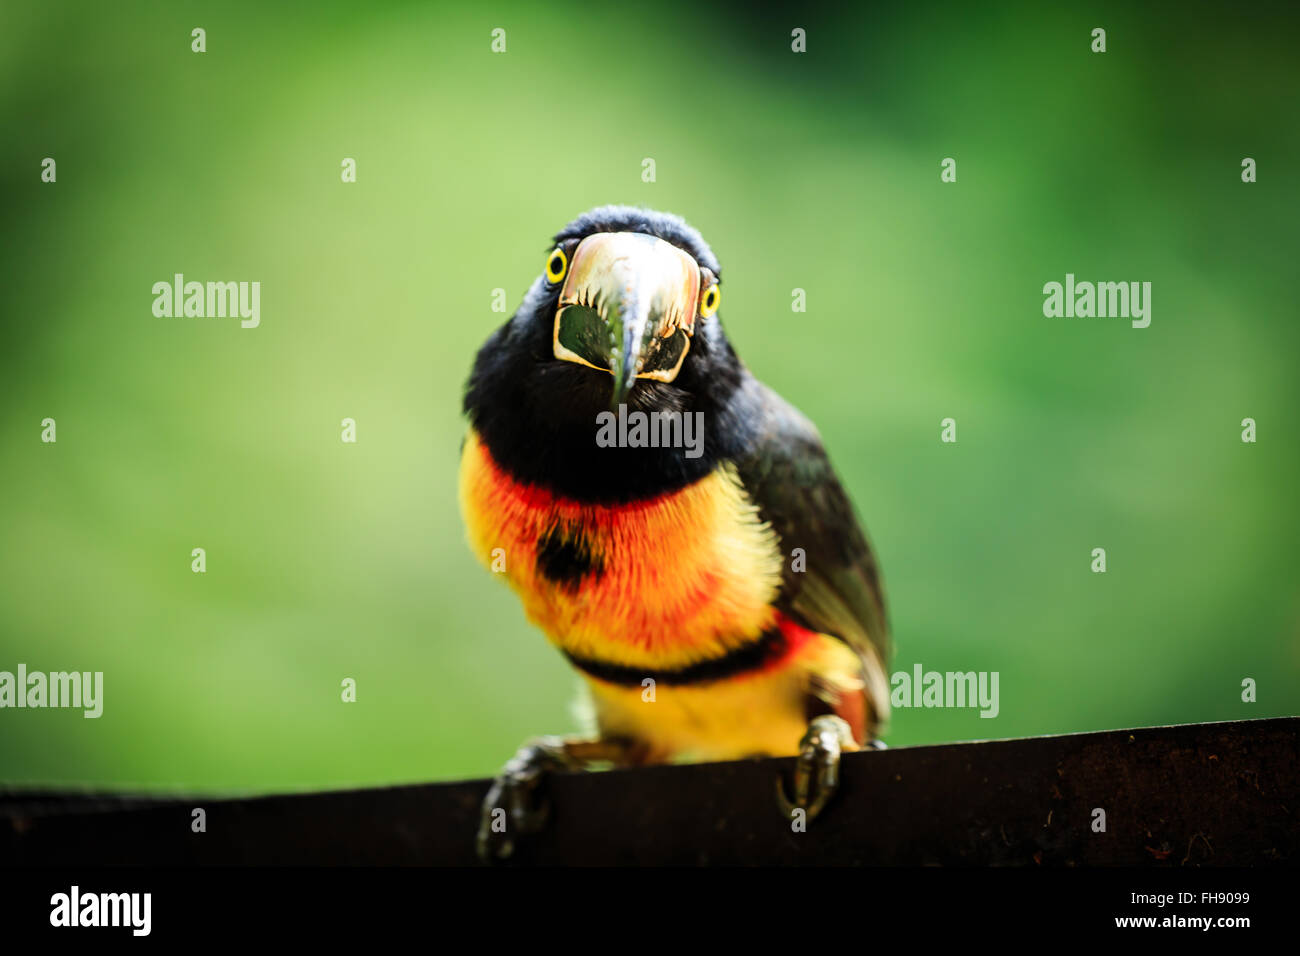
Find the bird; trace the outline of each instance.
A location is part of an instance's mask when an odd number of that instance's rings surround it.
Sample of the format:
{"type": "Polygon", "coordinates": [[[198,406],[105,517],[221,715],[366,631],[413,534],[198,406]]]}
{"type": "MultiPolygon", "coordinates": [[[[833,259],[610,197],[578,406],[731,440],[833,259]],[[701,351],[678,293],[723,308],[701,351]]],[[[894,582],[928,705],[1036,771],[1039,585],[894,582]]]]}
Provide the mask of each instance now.
{"type": "Polygon", "coordinates": [[[783,816],[812,821],[838,789],[840,755],[878,744],[890,710],[886,667],[890,644],[879,564],[812,422],[749,371],[731,345],[721,323],[721,265],[699,232],[676,214],[610,204],[586,211],[563,227],[546,246],[543,267],[512,316],[478,350],[465,388],[463,408],[468,424],[459,461],[459,497],[468,545],[480,562],[505,578],[522,603],[525,614],[579,673],[594,717],[595,733],[532,738],[505,766],[483,799],[477,850],[486,861],[510,857],[519,841],[544,826],[550,810],[543,783],[550,772],[689,761],[796,755],[793,798],[778,779],[777,802],[783,816]]]}

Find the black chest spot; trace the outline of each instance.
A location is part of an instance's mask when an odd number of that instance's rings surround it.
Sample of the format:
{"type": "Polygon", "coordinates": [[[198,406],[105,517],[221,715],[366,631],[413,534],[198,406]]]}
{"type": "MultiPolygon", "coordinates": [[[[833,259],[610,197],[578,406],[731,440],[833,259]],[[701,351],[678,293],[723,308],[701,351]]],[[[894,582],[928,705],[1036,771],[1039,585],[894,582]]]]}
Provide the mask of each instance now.
{"type": "Polygon", "coordinates": [[[599,579],[604,571],[604,564],[600,555],[594,553],[581,527],[568,522],[557,522],[548,529],[538,541],[536,555],[537,559],[536,566],[540,574],[564,590],[575,592],[585,578],[599,579]]]}

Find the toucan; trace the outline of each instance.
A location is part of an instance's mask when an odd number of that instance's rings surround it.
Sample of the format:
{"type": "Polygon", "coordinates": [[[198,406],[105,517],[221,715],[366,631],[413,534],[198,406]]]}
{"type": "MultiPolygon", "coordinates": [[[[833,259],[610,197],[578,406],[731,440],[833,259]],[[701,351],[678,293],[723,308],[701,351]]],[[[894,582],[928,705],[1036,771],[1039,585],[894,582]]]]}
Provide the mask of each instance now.
{"type": "Polygon", "coordinates": [[[576,217],[546,247],[544,266],[511,318],[490,335],[474,360],[463,402],[469,425],[460,460],[460,502],[470,548],[484,565],[506,579],[534,623],[583,678],[595,727],[593,734],[539,737],[524,745],[496,779],[483,802],[477,850],[487,860],[509,857],[520,838],[544,825],[549,809],[542,784],[550,771],[797,754],[792,798],[778,780],[778,804],[787,818],[816,819],[838,788],[840,752],[875,746],[888,715],[888,631],[879,567],[813,423],[748,371],[727,339],[720,316],[722,267],[698,231],[676,215],[626,206],[602,206],[576,217]],[[681,423],[701,425],[702,440],[687,444],[681,423]],[[634,425],[608,428],[612,412],[634,425]]]}

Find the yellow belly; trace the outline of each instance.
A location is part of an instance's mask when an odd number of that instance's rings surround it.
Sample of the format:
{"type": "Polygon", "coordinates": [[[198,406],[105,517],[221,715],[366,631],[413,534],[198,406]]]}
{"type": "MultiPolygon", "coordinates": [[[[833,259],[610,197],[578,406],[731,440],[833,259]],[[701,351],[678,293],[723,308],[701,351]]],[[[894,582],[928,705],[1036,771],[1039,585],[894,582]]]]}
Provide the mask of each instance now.
{"type": "Polygon", "coordinates": [[[659,685],[649,688],[619,686],[590,678],[586,680],[599,729],[603,736],[627,737],[649,746],[648,762],[675,760],[729,760],[761,755],[794,755],[807,728],[809,698],[820,685],[832,706],[861,693],[860,661],[848,646],[832,637],[818,635],[779,667],[709,683],[685,686],[659,685]]]}

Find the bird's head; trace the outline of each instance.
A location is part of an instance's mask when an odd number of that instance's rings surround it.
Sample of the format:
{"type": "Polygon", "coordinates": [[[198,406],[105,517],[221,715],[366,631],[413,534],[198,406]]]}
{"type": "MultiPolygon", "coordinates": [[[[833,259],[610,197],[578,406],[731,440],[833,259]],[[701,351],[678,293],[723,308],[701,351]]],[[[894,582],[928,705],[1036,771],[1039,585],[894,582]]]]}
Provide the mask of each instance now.
{"type": "Polygon", "coordinates": [[[599,210],[577,220],[559,234],[547,256],[543,278],[547,295],[539,318],[551,325],[553,359],[582,365],[610,377],[610,406],[624,402],[638,380],[675,383],[689,355],[698,325],[701,331],[717,311],[721,298],[719,266],[699,234],[677,217],[624,208],[599,210]]]}
{"type": "MultiPolygon", "coordinates": [[[[581,215],[558,232],[545,250],[542,270],[514,315],[480,349],[464,402],[472,422],[498,455],[519,456],[521,466],[552,476],[598,464],[586,457],[594,445],[597,415],[625,404],[632,410],[684,413],[699,412],[706,414],[706,450],[714,452],[741,432],[727,417],[729,399],[747,376],[726,338],[719,319],[721,267],[699,232],[677,216],[633,207],[604,206],[581,215]]],[[[672,448],[639,455],[632,449],[620,449],[624,465],[690,476],[704,463],[683,462],[672,448]]],[[[585,477],[570,480],[588,490],[585,477]]],[[[598,461],[608,467],[612,455],[598,461]]]]}

